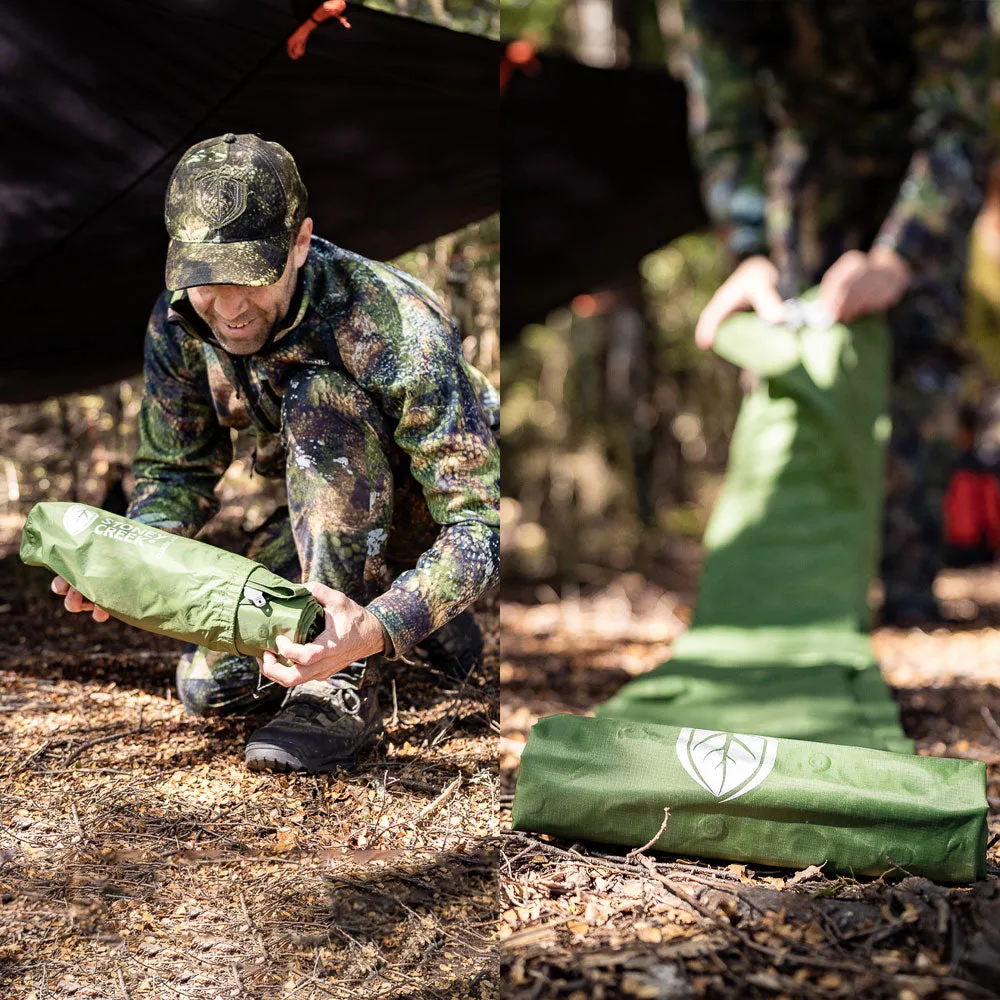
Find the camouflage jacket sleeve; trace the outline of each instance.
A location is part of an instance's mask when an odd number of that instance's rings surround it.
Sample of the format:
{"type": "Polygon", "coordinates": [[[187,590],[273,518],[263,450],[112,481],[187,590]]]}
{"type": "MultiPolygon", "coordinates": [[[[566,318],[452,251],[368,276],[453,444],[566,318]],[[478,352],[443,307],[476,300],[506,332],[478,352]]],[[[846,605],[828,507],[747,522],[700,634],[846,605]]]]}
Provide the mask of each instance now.
{"type": "Polygon", "coordinates": [[[917,112],[911,135],[914,151],[898,196],[874,243],[892,248],[917,269],[935,260],[964,259],[964,243],[982,200],[982,189],[989,150],[988,93],[990,70],[990,42],[986,3],[956,3],[951,0],[920,0],[916,5],[917,26],[915,41],[918,70],[914,99],[917,112]]]}
{"type": "Polygon", "coordinates": [[[732,51],[699,15],[697,0],[686,5],[687,34],[692,44],[689,75],[687,80],[690,136],[695,160],[701,172],[703,194],[709,216],[721,231],[735,257],[739,259],[767,251],[765,212],[765,175],[770,127],[764,109],[762,93],[757,83],[752,53],[732,51]]]}
{"type": "Polygon", "coordinates": [[[447,315],[432,308],[423,295],[394,292],[376,278],[357,299],[348,325],[359,335],[358,349],[342,353],[351,374],[395,422],[394,439],[410,457],[412,475],[419,482],[434,520],[443,527],[433,545],[421,555],[415,568],[400,575],[386,592],[374,600],[367,608],[380,620],[393,648],[385,653],[396,658],[452,618],[499,581],[499,451],[447,315]]]}
{"type": "Polygon", "coordinates": [[[215,493],[216,484],[232,460],[232,444],[228,429],[220,427],[212,404],[200,346],[166,323],[168,300],[166,293],[156,304],[147,329],[144,358],[145,390],[139,417],[140,443],[133,465],[136,481],[127,516],[174,533],[192,536],[220,508],[215,493]]]}

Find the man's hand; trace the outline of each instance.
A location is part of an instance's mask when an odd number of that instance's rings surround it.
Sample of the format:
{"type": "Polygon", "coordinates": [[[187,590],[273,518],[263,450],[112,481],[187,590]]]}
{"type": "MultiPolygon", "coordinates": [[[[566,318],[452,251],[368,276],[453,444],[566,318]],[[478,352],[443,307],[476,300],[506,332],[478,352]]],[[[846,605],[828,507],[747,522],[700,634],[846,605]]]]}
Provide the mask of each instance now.
{"type": "Polygon", "coordinates": [[[867,253],[857,250],[847,251],[827,270],[820,283],[819,298],[836,321],[849,323],[861,316],[876,313],[883,313],[898,303],[905,292],[911,277],[910,267],[896,252],[886,247],[876,247],[867,253]]]}
{"type": "Polygon", "coordinates": [[[74,588],[62,577],[56,576],[52,581],[51,590],[56,594],[64,597],[64,606],[68,611],[76,613],[86,611],[92,612],[93,619],[97,622],[106,622],[110,617],[109,612],[95,605],[80,592],[74,588]]]}
{"type": "Polygon", "coordinates": [[[381,624],[374,615],[339,591],[315,582],[304,584],[325,610],[325,629],[312,643],[294,644],[283,635],[276,638],[277,652],[295,665],[290,667],[280,663],[273,652],[266,651],[261,662],[261,670],[264,676],[288,688],[307,681],[327,679],[353,662],[384,650],[384,635],[381,624]]]}
{"type": "Polygon", "coordinates": [[[737,312],[751,309],[767,322],[777,324],[784,319],[784,307],[777,289],[778,273],[774,264],[766,256],[754,256],[743,261],[715,293],[700,315],[696,326],[695,337],[696,346],[704,350],[711,348],[720,325],[727,317],[737,312]]]}

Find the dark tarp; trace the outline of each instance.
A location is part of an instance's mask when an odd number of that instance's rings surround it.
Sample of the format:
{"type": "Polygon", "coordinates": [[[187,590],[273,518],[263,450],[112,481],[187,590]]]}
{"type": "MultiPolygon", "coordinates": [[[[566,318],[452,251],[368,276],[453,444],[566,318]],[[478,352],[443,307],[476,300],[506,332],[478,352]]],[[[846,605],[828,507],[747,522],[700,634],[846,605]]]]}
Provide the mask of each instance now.
{"type": "Polygon", "coordinates": [[[536,75],[515,72],[501,102],[503,183],[504,275],[501,320],[503,340],[516,337],[526,323],[543,321],[548,311],[599,285],[630,277],[642,256],[707,222],[688,148],[686,100],[683,84],[663,72],[636,69],[616,70],[590,68],[563,57],[543,55],[536,75]]]}
{"type": "Polygon", "coordinates": [[[499,43],[351,5],[349,32],[331,20],[312,33],[305,57],[293,63],[285,53],[285,40],[315,4],[272,0],[0,0],[0,295],[4,321],[0,347],[0,402],[16,402],[95,385],[138,370],[145,322],[162,285],[166,236],[162,219],[163,194],[173,165],[187,145],[216,133],[253,131],[283,143],[296,157],[310,196],[318,234],[375,258],[386,258],[493,213],[499,208],[498,92],[499,43]]]}

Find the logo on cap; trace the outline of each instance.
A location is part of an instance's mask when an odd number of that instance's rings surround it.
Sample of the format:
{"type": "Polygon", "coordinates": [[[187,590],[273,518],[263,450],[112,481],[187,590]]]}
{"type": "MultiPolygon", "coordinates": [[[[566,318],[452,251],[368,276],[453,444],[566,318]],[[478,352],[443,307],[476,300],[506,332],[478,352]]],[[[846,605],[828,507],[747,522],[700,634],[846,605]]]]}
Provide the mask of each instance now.
{"type": "Polygon", "coordinates": [[[768,737],[685,728],[679,734],[676,746],[677,755],[686,772],[706,791],[722,802],[730,801],[745,794],[765,780],[774,766],[778,740],[768,737]]]}
{"type": "Polygon", "coordinates": [[[246,187],[243,180],[223,170],[212,170],[199,175],[194,182],[194,190],[197,207],[207,221],[215,228],[221,228],[239,217],[246,210],[246,187]]]}

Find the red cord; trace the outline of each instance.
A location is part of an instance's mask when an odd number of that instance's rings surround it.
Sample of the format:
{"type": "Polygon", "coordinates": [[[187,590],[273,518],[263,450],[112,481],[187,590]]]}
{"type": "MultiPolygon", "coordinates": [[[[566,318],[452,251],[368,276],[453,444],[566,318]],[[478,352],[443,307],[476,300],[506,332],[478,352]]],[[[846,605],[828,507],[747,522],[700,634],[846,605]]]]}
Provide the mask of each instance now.
{"type": "Polygon", "coordinates": [[[294,60],[300,58],[305,52],[307,41],[313,30],[326,20],[335,19],[347,30],[351,27],[350,22],[342,15],[346,9],[346,0],[327,0],[323,4],[319,5],[288,39],[285,47],[289,57],[294,60]]]}

